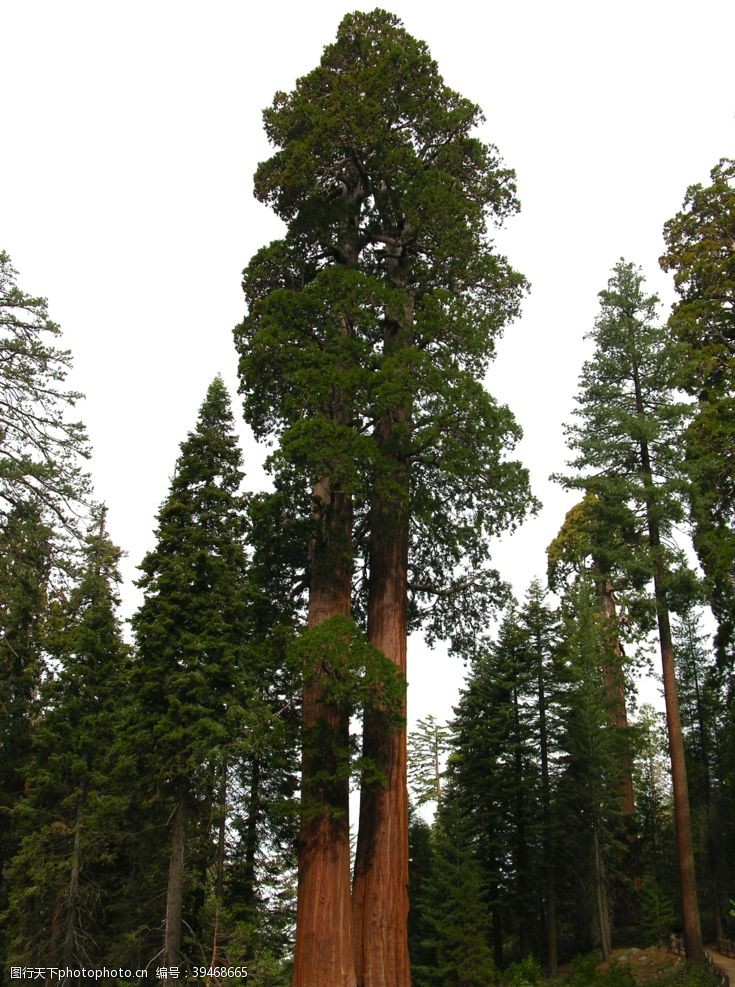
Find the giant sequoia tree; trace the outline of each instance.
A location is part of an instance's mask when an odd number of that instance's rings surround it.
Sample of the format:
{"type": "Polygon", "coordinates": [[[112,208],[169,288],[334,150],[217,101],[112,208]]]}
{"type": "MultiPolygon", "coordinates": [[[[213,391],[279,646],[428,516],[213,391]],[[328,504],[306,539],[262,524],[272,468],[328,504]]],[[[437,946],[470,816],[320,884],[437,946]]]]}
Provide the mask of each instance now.
{"type": "Polygon", "coordinates": [[[675,399],[675,364],[665,331],[655,324],[657,297],[644,295],[642,275],[634,266],[621,260],[615,267],[607,289],[600,293],[601,309],[591,336],[596,345],[593,357],[583,366],[574,423],[566,431],[576,457],[572,464],[579,474],[566,480],[567,485],[591,491],[609,513],[607,522],[614,525],[619,504],[640,519],[638,558],[642,560],[653,588],[662,662],[674,798],[681,897],[687,955],[693,959],[703,959],[686,774],[670,622],[671,554],[666,545],[674,523],[682,519],[684,485],[679,450],[688,407],[675,399]]]}
{"type": "MultiPolygon", "coordinates": [[[[526,474],[518,464],[501,461],[520,433],[508,409],[498,406],[480,385],[498,332],[517,311],[523,281],[494,250],[485,227],[516,209],[512,173],[501,167],[495,149],[472,135],[482,118],[478,107],[446,87],[424,44],[408,35],[394,16],[380,10],[346,16],[318,66],[265,111],[266,131],[277,152],[256,173],[256,192],[288,224],[285,238],[258,252],[244,273],[249,315],[236,332],[246,416],[258,435],[281,432],[277,466],[296,474],[312,490],[313,516],[309,578],[311,628],[350,614],[354,554],[364,552],[364,601],[369,641],[404,675],[411,584],[433,634],[471,634],[497,592],[498,578],[489,565],[488,536],[520,518],[529,505],[526,474]]],[[[348,871],[347,782],[339,753],[347,748],[347,716],[329,700],[326,662],[317,662],[304,690],[304,772],[295,984],[409,984],[406,936],[408,858],[405,733],[378,701],[364,715],[362,802],[351,916],[348,871]],[[314,758],[313,738],[322,746],[314,758]]]]}

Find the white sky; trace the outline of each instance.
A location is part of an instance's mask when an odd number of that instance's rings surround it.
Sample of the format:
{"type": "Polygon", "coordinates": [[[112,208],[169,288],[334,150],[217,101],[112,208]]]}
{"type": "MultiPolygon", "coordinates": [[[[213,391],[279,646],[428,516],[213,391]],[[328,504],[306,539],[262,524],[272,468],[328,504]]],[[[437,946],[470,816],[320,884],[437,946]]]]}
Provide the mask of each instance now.
{"type": "MultiPolygon", "coordinates": [[[[231,329],[243,316],[240,272],[257,248],[279,235],[279,222],[251,196],[253,170],[269,153],[259,116],[276,92],[316,65],[344,13],[374,4],[163,0],[0,0],[0,89],[3,99],[0,163],[0,248],[10,252],[24,291],[45,295],[76,361],[72,384],[88,396],[80,409],[94,444],[93,474],[98,498],[108,502],[111,536],[127,553],[127,584],[152,540],[155,513],[166,494],[176,456],[212,378],[221,371],[239,408],[231,329]]],[[[546,481],[565,461],[561,422],[568,419],[599,292],[620,255],[644,266],[650,287],[671,303],[670,280],[658,270],[662,223],[680,208],[687,184],[706,180],[714,162],[734,153],[735,107],[732,48],[735,20],[733,0],[577,2],[427,2],[383,0],[412,33],[427,42],[448,84],[481,105],[488,120],[484,134],[516,170],[522,211],[496,238],[500,247],[533,284],[522,319],[508,330],[488,382],[493,393],[512,407],[526,434],[518,453],[531,471],[534,491],[545,504],[543,513],[498,547],[497,564],[519,594],[545,569],[544,551],[573,500],[546,481]]],[[[413,643],[409,670],[411,719],[432,712],[444,719],[456,700],[461,667],[413,643]]],[[[262,456],[242,427],[249,486],[262,484],[262,456]]],[[[126,591],[127,612],[135,606],[135,594],[126,591]]]]}

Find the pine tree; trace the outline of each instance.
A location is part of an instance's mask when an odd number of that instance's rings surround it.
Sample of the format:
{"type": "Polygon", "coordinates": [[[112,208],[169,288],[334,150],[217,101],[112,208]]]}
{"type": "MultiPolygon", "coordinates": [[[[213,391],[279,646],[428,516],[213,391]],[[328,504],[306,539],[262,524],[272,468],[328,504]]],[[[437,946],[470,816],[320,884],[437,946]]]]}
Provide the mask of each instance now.
{"type": "Polygon", "coordinates": [[[44,643],[54,671],[43,683],[32,732],[33,746],[26,773],[25,792],[14,813],[21,844],[9,870],[11,890],[7,919],[10,936],[8,959],[26,964],[71,967],[99,962],[104,950],[105,911],[115,887],[116,876],[111,866],[118,853],[119,815],[124,799],[113,783],[112,753],[125,694],[128,650],[121,637],[117,595],[119,550],[110,543],[105,528],[105,509],[97,508],[85,543],[81,577],[67,599],[54,602],[44,643]]]}
{"type": "Polygon", "coordinates": [[[202,908],[201,876],[210,862],[208,819],[216,799],[217,776],[244,728],[244,707],[250,683],[246,660],[249,632],[244,502],[238,491],[242,479],[241,462],[227,390],[218,376],[209,388],[195,428],[182,444],[169,494],[159,512],[155,547],[143,559],[140,584],[145,599],[132,621],[138,648],[131,679],[139,713],[130,727],[132,744],[139,746],[148,813],[168,842],[168,875],[153,875],[166,883],[162,967],[183,967],[184,949],[182,934],[184,908],[202,908]],[[196,901],[192,896],[198,881],[196,901]]]}
{"type": "MultiPolygon", "coordinates": [[[[489,568],[488,535],[518,519],[530,505],[525,471],[501,458],[520,434],[509,412],[493,402],[480,385],[498,331],[517,311],[522,281],[494,251],[485,230],[487,214],[498,220],[516,208],[511,173],[501,168],[494,149],[471,135],[481,118],[479,109],[446,87],[424,45],[411,38],[393,15],[376,11],[346,16],[319,67],[300,80],[291,94],[280,93],[265,116],[267,134],[278,150],[256,173],[256,193],[288,223],[287,238],[258,253],[244,274],[249,315],[237,332],[246,417],[260,435],[275,427],[282,431],[279,461],[300,472],[315,504],[310,594],[310,625],[350,613],[353,515],[367,555],[367,637],[405,675],[409,569],[418,598],[439,601],[430,614],[430,633],[447,634],[462,613],[468,638],[499,592],[497,575],[489,568]],[[463,587],[462,604],[445,605],[463,587]]],[[[364,715],[363,756],[374,780],[363,778],[352,914],[357,982],[406,984],[409,978],[406,935],[408,853],[405,734],[380,707],[364,715]]],[[[348,956],[352,951],[345,863],[348,852],[346,778],[337,787],[314,793],[325,812],[304,814],[295,984],[353,984],[348,956]]],[[[304,696],[305,724],[322,724],[323,753],[334,761],[347,746],[347,723],[322,704],[318,684],[304,696]]],[[[305,785],[319,762],[304,760],[305,785]]]]}
{"type": "Polygon", "coordinates": [[[607,289],[600,293],[601,309],[591,336],[596,345],[594,356],[583,367],[575,415],[578,421],[567,429],[569,443],[578,456],[572,463],[579,475],[566,479],[567,485],[591,491],[612,512],[619,503],[633,509],[642,519],[640,539],[653,589],[663,670],[673,780],[679,868],[687,957],[700,962],[703,958],[685,765],[671,635],[668,598],[671,584],[671,556],[666,549],[666,539],[674,524],[682,520],[685,485],[680,457],[681,439],[688,409],[674,394],[675,362],[665,331],[655,325],[657,298],[643,294],[643,276],[630,264],[621,260],[615,267],[607,289]]]}

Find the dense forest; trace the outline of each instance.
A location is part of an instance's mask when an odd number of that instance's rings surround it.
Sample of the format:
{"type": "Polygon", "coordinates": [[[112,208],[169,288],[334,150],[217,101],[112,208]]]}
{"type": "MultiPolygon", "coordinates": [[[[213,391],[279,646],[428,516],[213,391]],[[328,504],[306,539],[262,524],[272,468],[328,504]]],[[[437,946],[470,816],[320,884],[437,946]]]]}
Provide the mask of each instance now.
{"type": "Polygon", "coordinates": [[[477,134],[483,111],[446,85],[427,48],[391,14],[378,10],[345,16],[319,63],[263,112],[272,154],[255,172],[255,194],[283,223],[283,235],[254,254],[243,271],[245,316],[234,332],[242,414],[257,439],[270,444],[270,490],[246,494],[231,398],[221,377],[214,378],[184,435],[138,581],[141,602],[126,634],[120,614],[120,557],[87,470],[92,451],[68,379],[72,361],[43,298],[28,294],[8,255],[0,252],[0,945],[3,982],[31,976],[76,985],[95,969],[105,981],[349,987],[634,984],[631,956],[640,948],[674,943],[688,959],[655,983],[714,984],[704,948],[735,949],[735,160],[722,158],[706,183],[682,189],[683,207],[665,224],[661,269],[672,276],[678,300],[666,314],[634,261],[618,259],[602,289],[566,437],[569,457],[554,479],[577,498],[536,569],[548,571],[517,600],[492,559],[492,540],[538,510],[526,466],[513,456],[521,433],[513,413],[484,386],[499,337],[517,317],[529,284],[498,250],[491,233],[519,210],[514,171],[477,134]],[[409,733],[406,720],[406,638],[417,631],[464,661],[467,678],[449,723],[427,716],[409,733]],[[662,671],[664,710],[637,701],[635,676],[652,666],[662,671]],[[359,818],[350,820],[350,792],[360,790],[359,818]]]}

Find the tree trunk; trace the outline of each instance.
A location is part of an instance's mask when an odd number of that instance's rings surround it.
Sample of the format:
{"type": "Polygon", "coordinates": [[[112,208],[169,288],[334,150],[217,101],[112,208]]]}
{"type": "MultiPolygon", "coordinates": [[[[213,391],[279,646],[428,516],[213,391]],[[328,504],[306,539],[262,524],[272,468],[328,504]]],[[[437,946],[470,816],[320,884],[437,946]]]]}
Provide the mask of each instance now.
{"type": "MultiPolygon", "coordinates": [[[[665,704],[672,777],[677,853],[686,956],[696,962],[703,963],[704,959],[695,871],[685,756],[675,673],[675,664],[668,609],[665,594],[663,565],[658,557],[655,562],[654,588],[656,601],[663,674],[665,704]]],[[[656,523],[649,523],[652,547],[656,549],[660,545],[656,523]]]]}
{"type": "Polygon", "coordinates": [[[537,673],[541,767],[543,834],[542,840],[546,906],[546,927],[547,961],[550,976],[555,977],[558,969],[556,897],[553,847],[553,835],[551,819],[551,803],[548,746],[548,734],[546,720],[546,695],[542,647],[540,636],[536,633],[535,644],[537,667],[537,673]]]}
{"type": "Polygon", "coordinates": [[[624,817],[632,817],[635,812],[635,806],[632,773],[632,757],[630,751],[624,677],[622,665],[623,653],[618,632],[615,602],[613,587],[607,576],[603,574],[596,581],[598,594],[606,631],[603,647],[602,676],[608,699],[610,724],[620,732],[623,743],[623,757],[620,782],[621,794],[620,810],[624,817]]]}
{"type": "MultiPolygon", "coordinates": [[[[640,440],[641,469],[640,474],[644,485],[649,544],[653,557],[654,589],[662,664],[667,727],[671,766],[677,852],[686,957],[696,962],[704,964],[704,956],[695,872],[686,766],[676,679],[674,652],[672,641],[666,591],[666,573],[661,551],[659,516],[654,497],[653,473],[647,439],[640,440]]],[[[641,416],[645,413],[637,371],[634,375],[636,409],[641,416]]]]}
{"type": "Polygon", "coordinates": [[[80,802],[76,814],[72,854],[72,863],[68,889],[62,962],[64,968],[74,967],[79,957],[77,951],[77,939],[79,931],[79,895],[81,864],[81,849],[82,817],[87,795],[87,783],[83,782],[80,796],[80,802]]]}
{"type": "MultiPolygon", "coordinates": [[[[184,802],[185,796],[181,791],[174,811],[171,832],[171,850],[166,900],[166,908],[162,964],[163,968],[179,967],[179,974],[183,973],[181,950],[183,893],[185,872],[184,861],[186,838],[186,810],[184,802]]],[[[176,979],[167,978],[165,983],[176,984],[176,979]]]]}
{"type": "MultiPolygon", "coordinates": [[[[408,810],[406,726],[397,727],[379,708],[365,712],[363,732],[363,754],[385,776],[381,781],[362,784],[353,892],[353,917],[355,968],[358,987],[411,987],[408,941],[408,810]]],[[[411,398],[406,398],[401,404],[382,411],[375,427],[375,436],[382,458],[373,487],[370,514],[368,637],[371,644],[381,651],[396,667],[404,682],[406,677],[410,467],[407,452],[410,442],[411,398]]],[[[386,316],[384,324],[384,356],[391,356],[412,346],[413,303],[407,299],[399,319],[386,316]]],[[[407,255],[402,251],[386,255],[388,281],[402,291],[407,283],[407,255]]],[[[400,394],[410,390],[410,384],[399,380],[397,389],[400,394]]],[[[406,708],[404,695],[401,715],[405,721],[406,708]]]]}
{"type": "Polygon", "coordinates": [[[248,812],[243,839],[243,867],[242,902],[245,913],[249,917],[255,903],[256,883],[255,867],[258,842],[258,823],[261,812],[260,795],[261,773],[261,764],[259,759],[255,757],[252,764],[248,802],[248,812]]]}
{"type": "Polygon", "coordinates": [[[593,824],[593,844],[595,887],[596,911],[600,947],[603,961],[607,962],[610,958],[612,949],[609,904],[607,891],[606,870],[599,837],[599,826],[597,820],[593,824]]]}
{"type": "MultiPolygon", "coordinates": [[[[214,900],[214,914],[212,936],[212,946],[210,962],[210,967],[213,968],[219,965],[220,955],[220,929],[221,911],[224,893],[224,871],[226,840],[226,807],[227,785],[227,763],[223,761],[220,768],[221,773],[220,778],[218,801],[218,819],[215,873],[214,900]]],[[[211,978],[207,978],[207,982],[211,983],[211,978]]],[[[219,982],[218,978],[215,982],[219,982]]]]}
{"type": "MultiPolygon", "coordinates": [[[[325,699],[325,683],[318,671],[303,690],[302,816],[299,837],[297,920],[292,987],[355,987],[351,929],[349,814],[349,778],[344,766],[349,746],[349,723],[347,713],[325,699]]],[[[323,477],[314,485],[315,517],[318,529],[311,546],[308,626],[312,629],[335,615],[349,616],[351,609],[351,502],[345,494],[333,491],[328,477],[323,477]]]]}
{"type": "MultiPolygon", "coordinates": [[[[385,774],[383,779],[364,784],[361,793],[359,831],[355,864],[353,899],[353,925],[355,937],[355,970],[359,987],[410,987],[410,977],[407,933],[408,903],[408,819],[406,740],[405,728],[397,728],[381,710],[372,710],[365,713],[363,752],[385,774]]],[[[368,612],[368,635],[370,642],[394,662],[404,677],[406,672],[408,526],[405,508],[396,514],[386,506],[374,505],[371,515],[372,536],[368,612]]],[[[401,713],[405,718],[405,697],[401,713]]]]}

